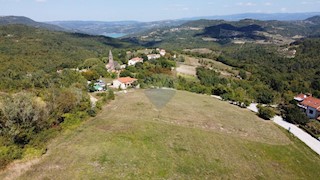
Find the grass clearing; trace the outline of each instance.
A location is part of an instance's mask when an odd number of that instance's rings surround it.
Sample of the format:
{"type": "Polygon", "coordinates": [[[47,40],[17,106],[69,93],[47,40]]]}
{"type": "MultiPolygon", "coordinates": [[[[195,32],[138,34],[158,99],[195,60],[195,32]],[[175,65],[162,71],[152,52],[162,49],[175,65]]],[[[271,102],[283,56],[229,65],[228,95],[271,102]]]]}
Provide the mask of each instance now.
{"type": "Polygon", "coordinates": [[[184,55],[185,61],[184,63],[179,65],[177,68],[177,73],[188,75],[196,76],[196,67],[197,67],[201,66],[200,61],[204,64],[205,64],[206,67],[211,68],[221,73],[221,76],[226,77],[230,77],[235,76],[239,74],[239,70],[235,70],[235,68],[225,64],[212,59],[204,58],[193,57],[184,55]]]}
{"type": "Polygon", "coordinates": [[[184,75],[196,77],[196,66],[193,66],[181,64],[176,68],[176,70],[178,74],[182,74],[184,75]]]}
{"type": "MultiPolygon", "coordinates": [[[[21,179],[317,179],[320,175],[320,157],[295,138],[269,121],[264,121],[249,111],[209,97],[204,95],[199,95],[181,91],[177,91],[160,110],[155,110],[156,106],[149,99],[161,100],[161,96],[169,97],[173,94],[159,90],[154,91],[150,90],[140,90],[130,93],[118,95],[116,100],[105,106],[102,112],[78,128],[58,137],[50,144],[47,154],[37,163],[19,177],[21,179]]],[[[4,179],[9,172],[0,174],[0,179],[4,179]]]]}

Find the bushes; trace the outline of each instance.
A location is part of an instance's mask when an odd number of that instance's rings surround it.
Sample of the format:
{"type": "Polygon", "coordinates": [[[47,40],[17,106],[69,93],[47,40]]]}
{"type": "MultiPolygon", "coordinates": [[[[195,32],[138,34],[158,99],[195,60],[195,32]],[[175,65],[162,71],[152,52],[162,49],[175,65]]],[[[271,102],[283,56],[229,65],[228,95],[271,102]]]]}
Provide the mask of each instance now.
{"type": "Polygon", "coordinates": [[[40,132],[42,130],[49,127],[48,121],[49,113],[47,108],[47,104],[39,98],[35,97],[32,93],[22,92],[15,95],[5,97],[3,101],[4,106],[1,107],[1,111],[0,124],[1,127],[0,134],[7,137],[12,141],[17,144],[22,146],[28,143],[34,133],[40,132]]]}
{"type": "Polygon", "coordinates": [[[82,121],[85,117],[87,117],[88,114],[85,112],[78,112],[74,113],[67,113],[63,115],[64,120],[61,124],[61,127],[64,129],[74,129],[79,126],[82,121]]]}
{"type": "Polygon", "coordinates": [[[26,92],[22,92],[12,95],[3,95],[0,100],[2,105],[0,105],[0,168],[2,168],[13,160],[21,158],[23,156],[32,156],[40,154],[46,151],[45,146],[49,139],[56,135],[56,134],[61,128],[66,129],[72,129],[77,127],[90,113],[86,111],[90,108],[90,103],[86,93],[83,93],[82,90],[75,87],[61,89],[55,88],[39,91],[38,96],[34,93],[26,92]],[[61,126],[58,125],[62,122],[61,126]]]}
{"type": "Polygon", "coordinates": [[[115,100],[115,96],[113,90],[109,89],[108,91],[108,95],[107,99],[110,100],[115,100]]]}
{"type": "Polygon", "coordinates": [[[262,89],[257,89],[258,94],[257,99],[256,97],[258,103],[267,104],[269,104],[273,102],[274,100],[274,95],[272,91],[272,90],[265,88],[260,88],[262,89]]]}
{"type": "Polygon", "coordinates": [[[6,167],[10,162],[14,160],[22,158],[23,150],[16,145],[4,146],[1,143],[0,146],[0,169],[2,169],[6,167]]]}
{"type": "Polygon", "coordinates": [[[275,111],[270,107],[266,107],[259,105],[257,106],[259,111],[258,114],[258,116],[266,120],[269,120],[275,116],[275,111]]]}

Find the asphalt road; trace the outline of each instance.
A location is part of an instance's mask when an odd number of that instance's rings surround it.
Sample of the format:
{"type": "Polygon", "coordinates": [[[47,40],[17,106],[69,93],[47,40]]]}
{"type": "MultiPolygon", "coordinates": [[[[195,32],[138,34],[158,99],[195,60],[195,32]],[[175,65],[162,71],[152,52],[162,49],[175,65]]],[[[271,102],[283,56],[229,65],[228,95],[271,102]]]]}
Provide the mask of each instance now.
{"type": "MultiPolygon", "coordinates": [[[[287,122],[283,120],[284,119],[280,116],[274,116],[276,117],[272,118],[273,122],[286,129],[287,130],[303,142],[318,154],[320,155],[320,141],[316,139],[295,125],[287,122]]],[[[254,112],[258,113],[258,111],[257,104],[253,103],[251,105],[246,108],[254,112]]]]}

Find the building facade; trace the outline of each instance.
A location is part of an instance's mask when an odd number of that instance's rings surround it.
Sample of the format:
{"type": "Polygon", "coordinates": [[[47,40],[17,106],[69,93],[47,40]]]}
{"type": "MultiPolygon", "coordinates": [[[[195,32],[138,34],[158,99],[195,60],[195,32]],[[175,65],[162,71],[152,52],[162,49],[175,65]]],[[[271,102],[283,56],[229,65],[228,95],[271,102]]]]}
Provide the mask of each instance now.
{"type": "Polygon", "coordinates": [[[300,94],[294,97],[294,99],[298,102],[298,106],[305,112],[308,117],[312,119],[316,119],[320,120],[320,99],[313,97],[310,95],[300,94]]]}

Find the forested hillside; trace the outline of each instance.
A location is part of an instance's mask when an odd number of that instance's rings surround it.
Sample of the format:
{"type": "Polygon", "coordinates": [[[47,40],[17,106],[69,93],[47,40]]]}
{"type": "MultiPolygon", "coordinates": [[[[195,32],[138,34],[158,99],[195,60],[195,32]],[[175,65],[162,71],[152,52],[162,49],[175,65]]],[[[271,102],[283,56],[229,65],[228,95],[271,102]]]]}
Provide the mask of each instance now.
{"type": "Polygon", "coordinates": [[[24,83],[33,83],[31,82],[26,82],[34,74],[38,74],[43,77],[40,73],[48,74],[64,68],[76,68],[88,58],[105,56],[106,58],[109,49],[120,48],[126,48],[131,45],[118,40],[102,36],[93,36],[82,34],[51,31],[22,25],[9,25],[7,26],[0,26],[0,75],[0,87],[1,91],[16,90],[20,88],[25,88],[21,83],[22,79],[24,83]]]}
{"type": "Polygon", "coordinates": [[[152,29],[142,33],[133,34],[123,39],[135,43],[151,47],[155,47],[160,46],[166,48],[174,49],[178,50],[182,48],[196,48],[203,47],[212,48],[220,45],[233,44],[253,43],[256,44],[264,44],[285,45],[293,42],[300,38],[311,37],[319,37],[320,33],[319,26],[320,28],[319,16],[315,16],[305,20],[297,21],[274,21],[276,20],[263,21],[251,19],[245,19],[237,21],[213,20],[200,20],[188,22],[176,27],[169,27],[152,29]]]}
{"type": "Polygon", "coordinates": [[[44,23],[38,22],[35,21],[29,18],[22,16],[0,16],[0,25],[10,25],[17,24],[29,26],[39,28],[43,28],[48,30],[57,31],[65,31],[67,30],[58,26],[44,23]]]}
{"type": "Polygon", "coordinates": [[[85,119],[90,116],[94,116],[97,109],[91,106],[89,97],[87,91],[87,80],[81,74],[73,69],[80,66],[89,58],[97,58],[104,70],[104,63],[101,57],[106,57],[109,50],[111,49],[115,50],[121,48],[133,47],[133,46],[115,39],[99,36],[93,36],[82,34],[51,31],[22,25],[8,25],[4,26],[0,26],[0,135],[0,169],[4,167],[13,160],[41,154],[46,152],[46,143],[56,134],[62,130],[71,129],[77,126],[85,119]]]}

